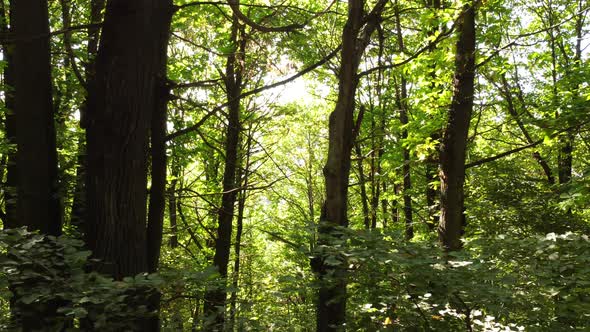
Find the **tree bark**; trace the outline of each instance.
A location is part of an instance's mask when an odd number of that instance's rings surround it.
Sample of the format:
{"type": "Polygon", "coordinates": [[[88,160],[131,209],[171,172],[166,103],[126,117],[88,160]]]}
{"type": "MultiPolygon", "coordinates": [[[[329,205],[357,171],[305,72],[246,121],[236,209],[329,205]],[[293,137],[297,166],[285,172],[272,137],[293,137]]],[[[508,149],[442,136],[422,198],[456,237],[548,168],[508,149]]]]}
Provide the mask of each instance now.
{"type": "MultiPolygon", "coordinates": [[[[58,175],[55,124],[52,94],[51,65],[49,33],[48,1],[19,0],[10,2],[10,25],[15,38],[14,51],[12,58],[14,81],[14,110],[17,149],[16,154],[16,163],[18,170],[16,181],[16,218],[15,226],[25,226],[30,230],[37,230],[42,233],[56,236],[61,234],[61,212],[58,188],[58,175]]],[[[56,311],[59,304],[55,301],[49,301],[27,305],[14,301],[13,312],[23,331],[36,331],[51,327],[60,326],[56,311]]],[[[16,292],[14,298],[24,295],[16,292]]]]}
{"type": "Polygon", "coordinates": [[[95,268],[99,271],[111,275],[117,279],[148,271],[146,219],[148,135],[156,101],[157,84],[161,66],[162,42],[160,35],[153,36],[161,27],[154,26],[164,22],[159,15],[171,15],[173,9],[168,1],[136,0],[108,0],[106,9],[99,50],[96,59],[95,75],[90,82],[87,115],[87,220],[88,226],[87,243],[95,258],[102,260],[95,268]]]}
{"type": "Polygon", "coordinates": [[[57,235],[61,234],[61,219],[58,188],[56,138],[52,99],[52,92],[49,38],[38,38],[39,35],[49,35],[48,1],[19,0],[14,2],[14,10],[12,24],[14,34],[16,39],[13,58],[15,78],[14,82],[16,127],[18,177],[17,190],[17,224],[46,234],[57,235]]]}
{"type": "Polygon", "coordinates": [[[440,156],[441,160],[441,212],[438,230],[440,242],[446,251],[458,250],[462,247],[461,236],[463,228],[463,214],[465,167],[467,140],[474,98],[475,54],[476,41],[474,0],[470,0],[464,7],[457,26],[458,36],[456,47],[454,86],[453,96],[447,125],[443,137],[440,156]]]}

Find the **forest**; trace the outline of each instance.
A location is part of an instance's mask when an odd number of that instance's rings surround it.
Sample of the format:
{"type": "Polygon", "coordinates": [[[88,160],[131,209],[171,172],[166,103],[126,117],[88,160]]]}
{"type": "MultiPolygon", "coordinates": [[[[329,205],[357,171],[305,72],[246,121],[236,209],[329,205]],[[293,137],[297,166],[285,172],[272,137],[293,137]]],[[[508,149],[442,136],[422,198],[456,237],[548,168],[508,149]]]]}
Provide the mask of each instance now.
{"type": "Polygon", "coordinates": [[[590,331],[590,48],[589,0],[0,0],[0,331],[492,331],[590,331]]]}

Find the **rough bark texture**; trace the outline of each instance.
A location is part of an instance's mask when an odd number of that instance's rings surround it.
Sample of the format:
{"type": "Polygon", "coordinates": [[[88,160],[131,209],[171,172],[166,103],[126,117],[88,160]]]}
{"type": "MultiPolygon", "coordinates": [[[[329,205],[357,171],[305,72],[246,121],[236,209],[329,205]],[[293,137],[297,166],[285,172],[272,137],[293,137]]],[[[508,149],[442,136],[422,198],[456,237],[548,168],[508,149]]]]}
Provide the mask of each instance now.
{"type": "MultiPolygon", "coordinates": [[[[226,130],[225,151],[225,166],[223,178],[223,190],[221,207],[218,212],[218,225],[213,262],[223,280],[227,277],[232,235],[232,223],[237,192],[236,175],[238,164],[238,151],[240,131],[240,121],[241,101],[240,96],[242,88],[242,70],[240,64],[245,52],[245,44],[243,40],[239,40],[241,35],[238,18],[234,16],[231,39],[236,51],[230,54],[226,63],[225,84],[228,102],[228,124],[226,130]]],[[[205,293],[204,314],[213,316],[212,325],[207,327],[208,330],[223,330],[225,321],[226,289],[216,289],[205,293]]]]}
{"type": "MultiPolygon", "coordinates": [[[[347,227],[348,223],[347,214],[347,199],[351,161],[351,151],[353,147],[355,98],[358,81],[357,71],[361,58],[373,32],[377,27],[380,15],[387,1],[379,1],[368,15],[364,16],[364,0],[349,0],[347,20],[342,33],[342,46],[340,67],[338,76],[339,82],[339,89],[335,110],[330,114],[329,129],[329,141],[327,161],[323,171],[326,185],[326,200],[324,204],[318,231],[318,246],[330,246],[334,231],[339,227],[347,227]]],[[[320,282],[317,303],[317,332],[344,330],[346,306],[346,272],[344,268],[346,264],[344,257],[335,257],[342,262],[336,266],[325,264],[326,254],[318,252],[312,261],[312,267],[320,282]]]]}
{"type": "Polygon", "coordinates": [[[151,33],[158,30],[153,26],[162,20],[155,18],[172,10],[165,1],[151,0],[109,0],[107,4],[99,49],[96,59],[95,75],[89,86],[89,96],[87,113],[87,219],[88,227],[87,242],[95,257],[102,260],[97,269],[118,279],[148,271],[146,219],[148,138],[156,97],[156,85],[160,67],[161,41],[151,33]]]}
{"type": "Polygon", "coordinates": [[[473,105],[475,68],[475,48],[476,44],[475,27],[475,10],[473,1],[469,1],[464,7],[458,23],[457,30],[459,35],[456,46],[455,70],[453,99],[451,104],[447,126],[445,130],[441,146],[441,169],[440,173],[441,181],[441,208],[440,223],[438,228],[439,240],[446,251],[458,250],[462,247],[461,236],[462,231],[466,150],[469,127],[473,105]]]}
{"type": "Polygon", "coordinates": [[[48,1],[19,0],[14,2],[14,9],[12,25],[16,40],[13,59],[15,80],[14,79],[16,129],[18,177],[17,190],[17,224],[49,234],[56,235],[61,234],[61,220],[58,190],[56,141],[52,99],[49,38],[39,38],[38,36],[49,35],[48,1]]]}

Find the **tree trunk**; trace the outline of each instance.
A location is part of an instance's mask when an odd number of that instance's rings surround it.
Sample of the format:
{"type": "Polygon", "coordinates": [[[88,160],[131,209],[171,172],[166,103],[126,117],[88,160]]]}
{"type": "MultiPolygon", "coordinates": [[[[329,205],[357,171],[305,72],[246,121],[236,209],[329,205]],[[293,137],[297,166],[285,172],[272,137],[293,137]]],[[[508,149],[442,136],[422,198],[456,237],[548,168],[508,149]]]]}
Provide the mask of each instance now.
{"type": "MultiPolygon", "coordinates": [[[[354,142],[354,122],[353,115],[355,108],[355,96],[358,83],[358,72],[359,63],[372,34],[377,27],[380,15],[387,1],[383,0],[379,1],[368,15],[364,16],[364,0],[349,0],[347,20],[342,33],[342,46],[340,67],[338,76],[339,82],[339,89],[335,110],[330,114],[328,157],[324,170],[326,198],[322,211],[318,233],[318,247],[331,246],[332,238],[338,227],[348,227],[347,208],[347,199],[351,161],[351,152],[354,142]]],[[[343,256],[336,257],[340,264],[335,265],[327,264],[325,259],[335,257],[328,257],[326,253],[318,252],[311,262],[312,267],[320,282],[317,304],[317,332],[344,330],[346,306],[346,262],[343,256]]]]}
{"type": "Polygon", "coordinates": [[[237,326],[237,306],[239,281],[241,257],[240,258],[241,251],[244,215],[245,205],[248,194],[247,190],[248,190],[250,170],[250,158],[253,132],[249,131],[245,151],[245,159],[243,156],[241,160],[245,160],[243,170],[239,171],[238,179],[240,180],[242,189],[240,190],[238,200],[238,212],[236,220],[237,227],[236,230],[236,236],[234,246],[234,251],[235,255],[234,260],[234,267],[232,279],[232,291],[230,299],[230,318],[231,326],[230,330],[233,331],[237,326]]]}
{"type": "Polygon", "coordinates": [[[363,158],[361,148],[359,143],[355,143],[355,149],[357,156],[357,164],[359,180],[359,184],[361,196],[362,209],[363,213],[363,217],[365,229],[370,229],[371,225],[371,222],[369,214],[368,197],[367,198],[366,181],[363,166],[363,158]]]}
{"type": "MultiPolygon", "coordinates": [[[[15,40],[12,60],[14,79],[14,109],[17,148],[16,163],[18,170],[16,181],[17,194],[15,226],[25,226],[32,230],[37,230],[42,233],[56,236],[61,234],[61,213],[58,183],[56,139],[52,90],[48,6],[48,1],[19,0],[11,2],[10,24],[15,40]]],[[[57,301],[49,301],[27,305],[16,302],[16,307],[12,310],[24,331],[36,331],[60,325],[56,311],[58,305],[57,301]]],[[[16,291],[15,298],[23,296],[16,291]]]]}
{"type": "Polygon", "coordinates": [[[61,219],[58,189],[56,139],[52,99],[48,10],[48,1],[19,0],[14,2],[14,12],[11,16],[14,35],[16,39],[13,58],[15,78],[14,82],[16,127],[18,177],[17,190],[17,224],[46,234],[57,235],[61,234],[61,219]]]}
{"type": "Polygon", "coordinates": [[[156,100],[157,85],[161,67],[162,39],[157,31],[163,31],[160,25],[166,21],[158,17],[172,14],[172,6],[166,1],[134,0],[110,0],[107,4],[99,49],[96,59],[95,74],[89,85],[87,124],[87,221],[88,225],[87,242],[95,257],[101,259],[101,263],[96,267],[98,271],[109,274],[118,279],[148,271],[146,219],[148,137],[156,100]]]}
{"type": "MultiPolygon", "coordinates": [[[[85,172],[86,168],[86,148],[85,137],[80,136],[78,140],[78,151],[75,186],[72,202],[70,222],[76,226],[82,236],[85,236],[86,228],[84,220],[86,212],[86,195],[85,180],[86,176],[85,172]]],[[[98,52],[98,48],[100,29],[96,27],[88,29],[88,40],[87,51],[89,58],[85,70],[86,83],[92,81],[94,73],[94,58],[98,52]]],[[[105,6],[105,0],[91,0],[90,24],[97,24],[101,22],[103,17],[102,12],[105,6]]],[[[86,98],[80,108],[80,128],[86,128],[86,110],[88,101],[86,98]]],[[[88,86],[83,87],[88,91],[88,86]]]]}
{"type": "MultiPolygon", "coordinates": [[[[404,206],[405,228],[405,236],[406,240],[411,240],[414,236],[412,208],[412,202],[410,192],[412,186],[411,181],[410,150],[406,145],[402,144],[403,148],[403,196],[404,206]]],[[[407,86],[407,81],[403,72],[400,75],[401,77],[399,85],[396,89],[396,103],[400,111],[400,122],[402,126],[402,142],[406,141],[408,137],[407,125],[409,121],[408,119],[407,86]]],[[[400,11],[398,2],[396,0],[395,5],[396,28],[398,47],[400,52],[405,52],[405,47],[402,32],[400,18],[400,11]]]]}
{"type": "MultiPolygon", "coordinates": [[[[437,197],[440,196],[439,190],[437,190],[436,183],[438,179],[438,171],[439,161],[436,153],[434,152],[427,158],[425,167],[426,193],[425,191],[428,218],[427,223],[430,230],[434,230],[439,223],[439,214],[440,206],[437,201],[437,197]]],[[[434,15],[437,19],[433,27],[430,28],[428,32],[429,36],[434,36],[441,28],[439,20],[438,21],[439,10],[443,8],[440,0],[428,0],[428,7],[434,11],[434,15]]],[[[431,64],[431,73],[430,75],[432,80],[431,89],[435,89],[436,72],[436,63],[431,64]]],[[[432,142],[438,142],[441,137],[440,131],[438,130],[430,134],[430,138],[432,142]]],[[[434,44],[428,49],[432,54],[436,49],[436,45],[434,44]]],[[[440,150],[440,143],[436,143],[436,151],[440,150]]]]}
{"type": "Polygon", "coordinates": [[[462,233],[464,193],[465,167],[467,140],[474,98],[475,54],[476,39],[475,26],[475,14],[474,1],[469,1],[464,7],[459,19],[457,30],[459,35],[456,46],[454,88],[447,126],[445,130],[441,146],[441,208],[440,223],[438,229],[440,242],[446,251],[459,250],[462,246],[461,237],[462,233]]]}
{"type": "MultiPolygon", "coordinates": [[[[170,248],[174,249],[179,246],[178,237],[177,209],[176,208],[177,201],[176,192],[176,186],[178,182],[178,179],[173,179],[170,184],[168,191],[168,201],[169,217],[171,236],[169,242],[170,248]]],[[[173,170],[173,176],[178,176],[174,172],[173,170]]]]}
{"type": "Polygon", "coordinates": [[[166,179],[167,173],[166,140],[167,107],[170,94],[170,88],[167,82],[167,54],[173,10],[173,0],[160,0],[161,4],[155,11],[160,14],[155,16],[154,28],[154,38],[158,40],[159,53],[157,60],[157,75],[154,94],[155,98],[151,124],[151,184],[147,225],[147,241],[148,271],[152,273],[157,271],[160,255],[160,250],[162,243],[163,224],[166,196],[166,179]]]}

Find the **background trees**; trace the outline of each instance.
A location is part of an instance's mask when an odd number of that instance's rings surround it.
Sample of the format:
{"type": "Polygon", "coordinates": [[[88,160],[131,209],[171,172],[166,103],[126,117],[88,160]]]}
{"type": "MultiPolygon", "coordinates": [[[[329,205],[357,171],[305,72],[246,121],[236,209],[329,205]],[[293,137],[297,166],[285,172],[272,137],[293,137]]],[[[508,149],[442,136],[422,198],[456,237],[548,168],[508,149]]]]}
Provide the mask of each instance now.
{"type": "Polygon", "coordinates": [[[14,311],[3,311],[3,325],[50,303],[43,315],[58,326],[81,329],[259,330],[478,330],[531,328],[552,331],[587,327],[588,200],[587,121],[588,98],[587,13],[586,1],[488,1],[442,2],[372,1],[212,2],[121,0],[83,2],[70,0],[32,5],[19,1],[2,1],[2,116],[0,156],[2,183],[1,218],[5,229],[27,226],[44,234],[66,234],[58,239],[10,229],[0,233],[2,281],[11,288],[2,297],[14,311]],[[88,261],[85,247],[100,261],[88,261]]]}

